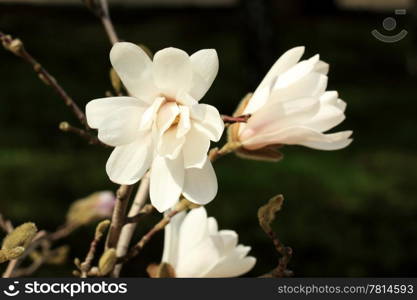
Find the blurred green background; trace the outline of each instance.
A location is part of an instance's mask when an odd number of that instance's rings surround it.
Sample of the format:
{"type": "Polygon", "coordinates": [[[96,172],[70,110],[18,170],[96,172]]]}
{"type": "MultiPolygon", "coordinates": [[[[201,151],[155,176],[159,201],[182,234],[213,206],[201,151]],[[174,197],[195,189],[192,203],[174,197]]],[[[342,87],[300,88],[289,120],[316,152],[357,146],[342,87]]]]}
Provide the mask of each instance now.
{"type": "MultiPolygon", "coordinates": [[[[252,246],[252,253],[259,261],[249,276],[263,274],[276,266],[277,256],[271,243],[258,226],[256,212],[259,206],[278,193],[285,194],[285,205],[274,226],[283,242],[293,248],[295,254],[289,266],[297,276],[417,276],[417,185],[416,100],[417,46],[415,15],[409,10],[406,16],[397,16],[398,30],[405,28],[410,32],[404,40],[391,44],[379,42],[369,32],[375,28],[386,34],[382,28],[382,19],[393,15],[393,11],[346,10],[329,1],[272,1],[248,0],[229,6],[113,6],[111,12],[119,37],[125,40],[145,44],[153,51],[169,46],[179,47],[191,53],[203,48],[216,48],[220,59],[219,75],[203,101],[217,106],[222,113],[231,114],[242,96],[254,88],[274,61],[287,49],[299,45],[306,45],[306,57],[319,53],[323,59],[331,64],[329,89],[337,89],[347,104],[347,119],[338,129],[354,129],[354,141],[348,149],[332,152],[318,151],[300,147],[284,147],[285,159],[275,164],[247,161],[231,156],[219,160],[215,166],[219,182],[219,192],[215,200],[207,206],[209,213],[217,218],[222,229],[235,229],[239,234],[241,243],[252,246]]],[[[66,211],[72,201],[98,190],[114,190],[118,187],[108,180],[104,168],[110,150],[88,145],[74,135],[59,132],[58,125],[61,121],[77,122],[58,96],[49,88],[41,83],[27,64],[1,48],[0,55],[0,103],[0,211],[15,224],[30,220],[43,229],[53,230],[63,222],[66,211]]],[[[21,38],[29,51],[52,73],[82,108],[92,98],[102,97],[110,87],[108,78],[110,45],[98,20],[82,6],[39,6],[4,4],[0,6],[0,30],[21,38]]],[[[163,234],[159,234],[146,248],[144,252],[124,269],[123,276],[142,276],[147,263],[160,261],[163,234]]],[[[93,233],[93,226],[80,229],[59,243],[71,245],[71,257],[84,257],[93,233]]],[[[44,267],[33,276],[70,276],[73,265],[69,262],[63,266],[44,267]]],[[[153,216],[135,236],[135,241],[157,216],[153,216]]]]}

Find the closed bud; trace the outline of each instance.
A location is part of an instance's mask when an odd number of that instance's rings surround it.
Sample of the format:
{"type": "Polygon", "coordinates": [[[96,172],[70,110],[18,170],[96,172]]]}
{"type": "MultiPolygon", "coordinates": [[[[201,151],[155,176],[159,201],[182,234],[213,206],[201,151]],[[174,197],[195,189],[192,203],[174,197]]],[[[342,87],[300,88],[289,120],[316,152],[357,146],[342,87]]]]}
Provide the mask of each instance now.
{"type": "Polygon", "coordinates": [[[17,247],[21,247],[26,248],[30,243],[35,236],[37,232],[37,228],[35,224],[30,222],[21,225],[16,228],[10,233],[9,233],[3,241],[2,249],[13,249],[17,247]]]}
{"type": "Polygon", "coordinates": [[[98,264],[100,276],[101,275],[102,276],[108,275],[113,269],[117,261],[116,251],[113,247],[104,252],[99,261],[99,266],[98,264]]]}
{"type": "Polygon", "coordinates": [[[25,250],[25,248],[21,247],[15,247],[17,248],[9,249],[4,249],[0,250],[0,263],[2,263],[10,260],[15,259],[21,256],[25,250]]]}
{"type": "Polygon", "coordinates": [[[79,226],[86,225],[97,220],[109,217],[111,216],[115,201],[115,197],[113,192],[109,191],[100,191],[102,192],[97,192],[90,195],[85,198],[80,199],[74,202],[71,206],[67,214],[67,223],[72,225],[79,226]]]}

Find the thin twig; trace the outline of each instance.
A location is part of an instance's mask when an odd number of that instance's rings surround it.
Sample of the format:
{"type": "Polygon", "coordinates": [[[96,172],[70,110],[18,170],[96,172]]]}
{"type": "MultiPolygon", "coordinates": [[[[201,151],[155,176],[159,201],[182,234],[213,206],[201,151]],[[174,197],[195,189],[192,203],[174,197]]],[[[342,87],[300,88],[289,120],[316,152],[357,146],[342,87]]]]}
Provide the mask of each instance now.
{"type": "Polygon", "coordinates": [[[97,225],[95,234],[93,239],[90,244],[89,250],[86,256],[84,262],[80,263],[81,278],[86,278],[88,274],[91,269],[92,264],[97,248],[98,245],[104,235],[104,232],[107,227],[109,223],[108,219],[107,221],[102,222],[97,225]]]}
{"type": "Polygon", "coordinates": [[[107,235],[106,244],[106,250],[110,248],[116,248],[119,238],[122,227],[124,225],[126,209],[128,204],[128,201],[132,192],[133,185],[121,185],[116,193],[116,200],[114,208],[110,228],[107,235]]]}
{"type": "MultiPolygon", "coordinates": [[[[142,178],[140,182],[139,187],[137,191],[127,216],[130,217],[137,215],[141,211],[143,206],[148,199],[149,191],[150,175],[148,171],[142,178]]],[[[130,243],[138,223],[130,223],[124,225],[120,234],[119,240],[117,245],[116,252],[117,256],[121,257],[125,256],[129,248],[130,243]]],[[[123,264],[121,263],[117,263],[112,273],[112,277],[119,277],[123,264]]]]}
{"type": "Polygon", "coordinates": [[[38,270],[47,260],[50,254],[50,249],[51,245],[49,241],[45,240],[43,240],[41,244],[42,248],[42,254],[39,258],[34,260],[28,267],[23,268],[15,269],[13,273],[13,277],[17,277],[28,276],[32,274],[38,270]]]}
{"type": "Polygon", "coordinates": [[[243,115],[235,117],[226,115],[221,115],[222,119],[225,123],[231,124],[241,122],[239,123],[244,123],[248,121],[248,119],[252,116],[249,114],[245,114],[247,115],[243,115]]]}
{"type": "Polygon", "coordinates": [[[168,213],[155,225],[140,239],[138,243],[134,245],[124,257],[118,257],[119,262],[124,263],[138,255],[143,248],[151,239],[155,234],[165,228],[176,214],[188,208],[189,207],[189,203],[185,198],[177,204],[175,208],[168,213]]]}
{"type": "Polygon", "coordinates": [[[151,214],[154,210],[154,208],[151,204],[147,204],[142,208],[140,212],[135,215],[130,217],[131,216],[126,217],[126,219],[125,223],[128,224],[133,223],[137,223],[143,218],[141,217],[151,214]]]}
{"type": "Polygon", "coordinates": [[[293,275],[292,271],[287,269],[288,263],[290,262],[293,252],[292,248],[290,247],[285,246],[279,239],[276,233],[272,231],[271,231],[267,233],[268,235],[271,239],[272,240],[276,250],[281,256],[279,259],[277,267],[274,269],[269,273],[271,277],[289,277],[293,275]]]}
{"type": "Polygon", "coordinates": [[[258,217],[259,223],[264,232],[268,235],[272,242],[276,250],[280,255],[277,267],[270,272],[260,277],[288,277],[293,275],[293,272],[287,269],[288,264],[291,258],[293,253],[292,248],[285,246],[280,240],[277,235],[273,230],[271,226],[272,223],[275,219],[276,215],[281,209],[283,204],[284,198],[282,195],[277,195],[269,200],[267,204],[262,206],[258,210],[258,217]]]}
{"type": "Polygon", "coordinates": [[[25,49],[22,41],[17,38],[13,38],[9,35],[0,32],[0,39],[5,49],[11,52],[25,61],[31,65],[38,76],[45,84],[51,86],[59,96],[63,99],[65,104],[71,109],[74,114],[85,128],[89,129],[86,118],[84,113],[78,106],[75,102],[66,92],[53,76],[30,54],[25,49]]]}
{"type": "Polygon", "coordinates": [[[98,145],[106,147],[110,147],[109,146],[101,142],[96,136],[92,134],[88,131],[80,128],[75,127],[71,125],[67,122],[61,122],[59,125],[59,129],[64,132],[69,132],[73,133],[77,135],[88,142],[89,144],[94,145],[98,145]]]}
{"type": "Polygon", "coordinates": [[[84,3],[101,21],[111,44],[116,44],[119,40],[110,17],[107,0],[83,0],[84,3]]]}

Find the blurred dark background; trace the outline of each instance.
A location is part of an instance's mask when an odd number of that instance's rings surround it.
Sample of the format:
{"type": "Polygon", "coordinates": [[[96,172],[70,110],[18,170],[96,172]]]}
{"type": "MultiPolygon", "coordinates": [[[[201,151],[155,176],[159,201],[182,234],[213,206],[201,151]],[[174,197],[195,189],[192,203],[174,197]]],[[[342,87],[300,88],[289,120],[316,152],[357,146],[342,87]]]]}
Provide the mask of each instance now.
{"type": "MultiPolygon", "coordinates": [[[[256,276],[266,272],[276,265],[277,257],[271,243],[257,225],[256,209],[277,193],[284,193],[286,200],[274,226],[283,242],[295,250],[290,266],[297,276],[417,276],[417,163],[416,122],[417,21],[411,1],[392,0],[342,1],[267,1],[255,0],[204,1],[161,1],[120,1],[111,6],[111,15],[121,39],[144,44],[154,51],[169,46],[179,47],[191,53],[203,48],[217,48],[220,60],[219,75],[203,101],[217,106],[222,113],[231,114],[242,96],[253,90],[271,65],[285,50],[298,45],[306,45],[306,58],[318,53],[331,65],[329,89],[337,89],[347,104],[347,119],[338,129],[353,129],[355,141],[348,149],[332,152],[318,151],[300,147],[284,147],[285,159],[275,164],[241,160],[233,156],[219,160],[215,166],[219,182],[219,196],[206,207],[218,220],[221,228],[237,230],[241,243],[252,246],[252,254],[259,260],[250,275],[256,276]],[[391,44],[378,41],[369,33],[374,29],[391,36],[404,28],[409,33],[403,40],[391,44]],[[390,33],[383,29],[381,21],[390,16],[397,20],[397,28],[390,33]],[[407,8],[406,16],[395,16],[395,8],[407,8]]],[[[31,219],[42,229],[53,230],[62,223],[71,202],[98,190],[118,188],[107,179],[104,167],[110,150],[87,145],[76,136],[60,132],[57,125],[62,121],[77,122],[58,96],[49,88],[41,83],[26,63],[1,48],[0,55],[0,136],[0,212],[17,224],[31,219]]],[[[29,51],[50,71],[82,107],[91,99],[101,97],[111,88],[108,78],[110,45],[99,21],[81,5],[61,1],[63,5],[0,3],[0,30],[21,38],[29,51]]],[[[124,268],[124,276],[142,276],[147,263],[160,261],[163,234],[159,234],[146,248],[143,254],[124,268]]],[[[71,257],[84,257],[94,230],[94,226],[81,228],[60,243],[71,245],[71,257]]],[[[73,268],[71,261],[67,265],[44,267],[33,276],[70,276],[73,268]]],[[[158,220],[156,215],[149,222],[158,220]]]]}

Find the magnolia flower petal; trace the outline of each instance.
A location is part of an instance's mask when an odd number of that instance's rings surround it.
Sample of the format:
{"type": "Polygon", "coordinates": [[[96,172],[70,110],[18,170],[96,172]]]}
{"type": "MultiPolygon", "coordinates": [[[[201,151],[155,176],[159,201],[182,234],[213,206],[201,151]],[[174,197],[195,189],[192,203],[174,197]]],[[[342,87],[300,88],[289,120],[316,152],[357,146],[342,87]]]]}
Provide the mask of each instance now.
{"type": "Polygon", "coordinates": [[[198,101],[192,96],[187,92],[181,91],[179,93],[178,91],[175,97],[176,102],[182,105],[188,106],[192,106],[193,105],[198,104],[198,101]]]}
{"type": "Polygon", "coordinates": [[[178,123],[177,136],[179,138],[186,135],[190,129],[191,128],[190,111],[189,107],[181,105],[180,107],[179,105],[180,114],[180,118],[178,123]]]}
{"type": "Polygon", "coordinates": [[[179,250],[178,252],[179,256],[186,257],[190,250],[194,248],[206,238],[208,237],[208,230],[207,213],[204,207],[199,207],[201,208],[192,209],[187,215],[184,219],[179,230],[179,250]]]}
{"type": "Polygon", "coordinates": [[[193,76],[191,89],[189,93],[197,100],[200,100],[206,93],[212,84],[218,72],[219,64],[217,53],[215,49],[204,49],[194,53],[190,56],[190,60],[192,65],[193,72],[193,76]]]}
{"type": "Polygon", "coordinates": [[[338,99],[336,105],[342,112],[345,112],[347,106],[346,102],[340,99],[338,99]]]}
{"type": "Polygon", "coordinates": [[[192,74],[192,66],[188,54],[182,50],[175,48],[166,48],[159,51],[154,55],[153,62],[153,76],[156,86],[164,92],[168,96],[174,98],[178,92],[188,92],[191,86],[192,74]]]}
{"type": "Polygon", "coordinates": [[[204,275],[204,277],[216,278],[229,277],[236,277],[244,274],[251,270],[254,266],[256,262],[256,258],[249,256],[250,257],[245,257],[247,253],[251,248],[240,245],[234,249],[227,255],[222,258],[209,272],[204,275]]]}
{"type": "Polygon", "coordinates": [[[140,129],[143,130],[150,130],[152,127],[156,118],[157,113],[161,106],[165,101],[165,97],[157,97],[151,105],[146,110],[143,114],[140,125],[140,129]]]}
{"type": "Polygon", "coordinates": [[[278,77],[278,78],[276,82],[274,88],[282,88],[290,85],[314,70],[315,65],[318,60],[318,56],[315,56],[311,58],[312,59],[302,61],[297,64],[278,77]]]}
{"type": "Polygon", "coordinates": [[[189,251],[184,256],[180,256],[177,264],[176,273],[177,277],[181,278],[186,277],[203,277],[216,263],[220,258],[218,251],[212,239],[210,238],[206,238],[189,251]]]}
{"type": "Polygon", "coordinates": [[[160,134],[163,134],[173,123],[176,119],[180,112],[180,110],[178,106],[175,102],[168,102],[161,106],[158,112],[157,120],[157,124],[160,134]]]}
{"type": "Polygon", "coordinates": [[[279,101],[283,102],[299,98],[312,97],[318,96],[324,93],[327,86],[327,82],[328,80],[327,76],[317,73],[313,72],[305,75],[305,76],[284,87],[276,88],[271,92],[270,99],[269,101],[279,101]]]}
{"type": "Polygon", "coordinates": [[[258,134],[249,139],[244,141],[243,143],[245,147],[250,150],[262,148],[267,145],[274,144],[303,145],[314,149],[325,150],[336,150],[341,149],[349,145],[352,140],[348,138],[352,133],[352,131],[345,131],[332,134],[324,134],[310,128],[299,126],[301,127],[291,127],[266,134],[258,134]]]}
{"type": "Polygon", "coordinates": [[[143,110],[139,108],[135,107],[123,107],[116,110],[101,123],[98,132],[98,139],[104,143],[111,146],[118,146],[130,143],[137,139],[140,135],[139,126],[141,117],[143,110]]]}
{"type": "Polygon", "coordinates": [[[180,227],[183,221],[186,216],[186,212],[182,211],[171,218],[169,224],[165,227],[164,240],[164,247],[163,252],[162,261],[170,264],[175,269],[177,264],[178,258],[178,251],[179,241],[178,236],[179,238],[180,227]]]}
{"type": "Polygon", "coordinates": [[[196,104],[191,107],[191,118],[195,121],[194,124],[198,129],[206,134],[209,139],[216,142],[220,140],[224,130],[224,123],[217,109],[211,105],[203,104],[196,104]]]}
{"type": "Polygon", "coordinates": [[[320,96],[320,100],[323,105],[332,105],[336,106],[339,95],[337,91],[327,91],[320,96]]]}
{"type": "Polygon", "coordinates": [[[293,48],[284,53],[275,63],[271,68],[255,91],[253,95],[245,109],[243,113],[246,114],[251,114],[256,111],[265,104],[268,99],[265,95],[269,93],[270,88],[271,88],[273,83],[278,76],[292,67],[298,62],[304,53],[305,48],[303,46],[293,48]]]}
{"type": "Polygon", "coordinates": [[[86,110],[86,116],[88,125],[92,128],[99,128],[100,124],[116,110],[125,107],[134,109],[135,108],[139,108],[144,110],[148,105],[144,102],[136,98],[130,97],[107,97],[93,100],[87,103],[85,110],[86,110]]]}
{"type": "Polygon", "coordinates": [[[320,134],[322,135],[313,134],[304,142],[301,145],[315,149],[322,150],[337,150],[342,149],[348,146],[353,140],[353,139],[348,138],[352,135],[352,131],[344,131],[330,134],[320,134]]]}
{"type": "Polygon", "coordinates": [[[152,63],[148,55],[138,46],[132,43],[124,42],[115,43],[110,52],[110,60],[112,65],[127,89],[131,94],[150,103],[158,92],[153,82],[152,73],[152,63]]]}
{"type": "Polygon", "coordinates": [[[210,235],[214,235],[218,233],[218,225],[217,220],[213,217],[209,217],[207,221],[208,225],[208,230],[210,235]]]}
{"type": "Polygon", "coordinates": [[[318,99],[313,97],[301,98],[295,100],[284,102],[273,102],[269,103],[256,112],[257,113],[249,118],[244,129],[240,133],[240,139],[245,143],[246,140],[254,138],[257,139],[262,139],[262,136],[272,132],[277,132],[287,127],[305,123],[315,115],[319,111],[320,103],[318,99]]]}
{"type": "Polygon", "coordinates": [[[177,202],[180,196],[184,182],[184,172],[182,155],[177,158],[172,160],[159,156],[156,156],[152,164],[150,179],[150,197],[152,205],[160,212],[162,212],[174,206],[177,202]]]}
{"type": "Polygon", "coordinates": [[[186,136],[186,141],[183,147],[184,163],[184,168],[202,168],[205,163],[207,158],[207,154],[210,146],[210,140],[208,139],[206,134],[195,126],[192,126],[188,132],[186,136]]]}
{"type": "Polygon", "coordinates": [[[133,184],[142,178],[142,177],[151,164],[152,152],[151,140],[149,136],[144,135],[132,143],[126,145],[118,146],[114,149],[109,158],[106,165],[106,171],[110,179],[114,182],[120,184],[133,184]]]}
{"type": "Polygon", "coordinates": [[[208,203],[213,200],[217,193],[218,187],[216,175],[209,159],[208,158],[202,168],[190,168],[185,170],[185,178],[183,192],[184,196],[190,201],[200,205],[204,205],[208,203]]]}
{"type": "Polygon", "coordinates": [[[329,71],[329,64],[321,60],[317,62],[314,68],[314,71],[320,73],[324,75],[327,75],[329,71]]]}
{"type": "Polygon", "coordinates": [[[322,105],[319,111],[316,115],[303,125],[317,131],[324,132],[336,126],[342,122],[345,118],[344,113],[338,108],[334,106],[328,105],[322,105]]]}
{"type": "Polygon", "coordinates": [[[218,233],[222,240],[223,244],[223,250],[226,252],[230,251],[237,246],[238,240],[238,236],[236,232],[232,230],[222,230],[218,233]]]}
{"type": "MultiPolygon", "coordinates": [[[[166,130],[160,138],[159,140],[158,147],[158,155],[171,159],[176,159],[180,153],[185,142],[186,142],[186,138],[184,136],[180,138],[177,138],[177,130],[176,128],[172,128],[167,130],[166,130]]],[[[189,142],[188,139],[187,142],[189,142]]]]}

